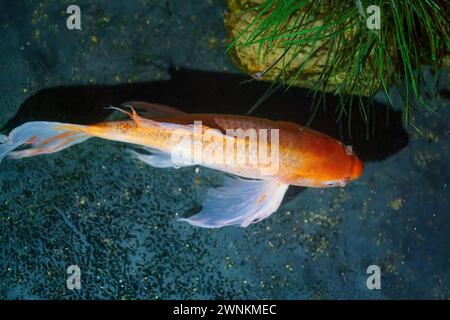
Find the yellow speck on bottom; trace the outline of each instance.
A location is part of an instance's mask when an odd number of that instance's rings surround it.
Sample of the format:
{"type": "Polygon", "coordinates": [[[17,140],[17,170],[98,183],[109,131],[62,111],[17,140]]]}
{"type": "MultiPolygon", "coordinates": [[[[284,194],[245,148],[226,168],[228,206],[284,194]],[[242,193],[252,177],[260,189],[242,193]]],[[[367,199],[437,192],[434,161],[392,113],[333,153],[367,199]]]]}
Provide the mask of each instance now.
{"type": "Polygon", "coordinates": [[[218,39],[215,37],[210,37],[208,40],[208,46],[211,50],[212,49],[216,47],[218,43],[218,39]]]}
{"type": "Polygon", "coordinates": [[[90,39],[91,43],[96,44],[98,44],[99,40],[97,36],[96,35],[92,35],[91,37],[90,35],[90,39]]]}
{"type": "Polygon", "coordinates": [[[398,211],[399,210],[402,208],[404,201],[402,198],[398,198],[391,200],[388,205],[390,207],[393,209],[398,211]]]}

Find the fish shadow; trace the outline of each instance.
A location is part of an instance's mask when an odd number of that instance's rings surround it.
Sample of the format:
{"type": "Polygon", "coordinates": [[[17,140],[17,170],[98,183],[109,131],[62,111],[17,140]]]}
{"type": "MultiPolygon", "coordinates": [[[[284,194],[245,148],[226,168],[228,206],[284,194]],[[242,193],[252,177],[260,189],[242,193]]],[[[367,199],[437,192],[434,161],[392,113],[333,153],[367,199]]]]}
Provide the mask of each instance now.
{"type": "MultiPolygon", "coordinates": [[[[23,102],[15,116],[2,127],[1,132],[7,132],[21,124],[30,121],[53,121],[83,124],[90,124],[105,120],[113,111],[104,108],[113,105],[117,106],[126,101],[139,100],[169,105],[191,113],[211,113],[246,114],[255,103],[267,90],[270,84],[262,81],[247,81],[248,77],[241,74],[223,73],[188,69],[170,68],[171,78],[167,80],[109,85],[81,85],[52,87],[40,90],[23,102]]],[[[365,121],[359,109],[359,97],[346,107],[351,113],[351,121],[336,121],[339,99],[331,94],[325,94],[323,101],[317,109],[309,127],[327,134],[352,146],[360,158],[365,162],[382,160],[396,153],[408,144],[408,135],[402,124],[402,113],[380,103],[374,103],[367,108],[369,121],[365,121]]],[[[276,120],[285,120],[304,125],[308,123],[314,113],[312,107],[314,98],[307,89],[292,87],[288,90],[281,90],[267,98],[251,115],[276,120]]],[[[363,103],[370,103],[363,98],[363,103]]]]}

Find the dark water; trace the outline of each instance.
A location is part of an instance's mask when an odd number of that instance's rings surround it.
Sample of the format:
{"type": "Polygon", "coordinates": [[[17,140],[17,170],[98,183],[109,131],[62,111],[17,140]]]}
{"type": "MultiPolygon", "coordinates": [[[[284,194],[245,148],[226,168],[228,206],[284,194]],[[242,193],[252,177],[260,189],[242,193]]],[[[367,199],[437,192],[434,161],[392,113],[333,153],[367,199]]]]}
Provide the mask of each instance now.
{"type": "MultiPolygon", "coordinates": [[[[336,123],[337,98],[329,94],[311,123],[311,127],[350,144],[366,165],[364,176],[347,187],[327,190],[290,188],[280,209],[268,219],[247,228],[200,229],[176,221],[176,216],[185,215],[199,207],[207,188],[220,184],[223,174],[207,169],[156,169],[130,159],[123,144],[93,139],[56,154],[14,161],[0,163],[0,296],[7,299],[27,298],[62,299],[86,298],[127,299],[209,299],[216,298],[329,299],[430,298],[447,299],[450,287],[449,132],[450,112],[444,90],[442,95],[424,96],[437,114],[416,114],[416,125],[422,132],[402,126],[401,105],[397,95],[392,109],[379,102],[371,107],[369,127],[354,106],[351,125],[336,123]],[[82,290],[68,290],[66,267],[76,264],[81,268],[82,290]],[[382,290],[367,290],[368,265],[380,265],[382,290]]],[[[245,114],[266,90],[269,84],[262,82],[243,83],[247,77],[238,73],[224,54],[226,44],[223,17],[224,1],[139,1],[79,2],[82,14],[82,31],[68,30],[66,24],[68,2],[26,2],[1,1],[0,68],[0,127],[6,132],[27,121],[44,120],[88,124],[108,119],[112,112],[104,108],[133,99],[167,104],[188,112],[205,112],[245,114]]],[[[305,89],[293,88],[286,92],[279,92],[267,100],[253,113],[257,116],[306,124],[311,119],[313,98],[305,89]]],[[[425,71],[425,85],[437,92],[433,76],[425,71]]],[[[448,78],[442,76],[439,83],[448,87],[448,78]]]]}

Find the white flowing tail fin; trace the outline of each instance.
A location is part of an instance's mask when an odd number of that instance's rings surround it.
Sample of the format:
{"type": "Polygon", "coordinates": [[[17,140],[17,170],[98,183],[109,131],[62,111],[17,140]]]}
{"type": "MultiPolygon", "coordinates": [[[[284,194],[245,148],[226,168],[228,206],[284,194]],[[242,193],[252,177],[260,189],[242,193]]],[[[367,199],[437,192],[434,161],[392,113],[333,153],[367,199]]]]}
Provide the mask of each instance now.
{"type": "Polygon", "coordinates": [[[5,157],[17,159],[42,154],[54,153],[86,140],[91,137],[84,130],[85,126],[81,125],[76,125],[54,122],[49,122],[39,121],[25,123],[11,131],[8,137],[3,136],[4,139],[0,142],[0,161],[5,157]],[[14,150],[22,146],[29,148],[14,151],[14,150]]]}

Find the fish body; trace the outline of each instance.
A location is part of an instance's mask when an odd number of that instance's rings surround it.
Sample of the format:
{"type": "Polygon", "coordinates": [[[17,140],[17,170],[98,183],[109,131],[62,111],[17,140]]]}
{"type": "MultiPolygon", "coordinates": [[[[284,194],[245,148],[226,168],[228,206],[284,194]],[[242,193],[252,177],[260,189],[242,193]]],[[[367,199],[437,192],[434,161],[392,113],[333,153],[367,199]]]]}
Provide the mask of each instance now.
{"type": "MultiPolygon", "coordinates": [[[[254,117],[220,114],[188,114],[179,116],[158,119],[158,122],[180,125],[190,125],[197,121],[201,122],[204,127],[218,130],[225,135],[227,129],[235,130],[240,129],[265,129],[270,130],[279,129],[279,151],[280,157],[279,172],[272,177],[290,185],[313,187],[341,186],[352,180],[356,179],[362,174],[363,164],[351,150],[338,141],[324,134],[293,123],[281,121],[273,121],[254,117]]],[[[107,122],[86,127],[86,132],[91,135],[111,140],[127,142],[170,153],[173,146],[173,135],[177,127],[139,124],[139,121],[128,120],[128,121],[107,122]]],[[[242,168],[231,168],[216,166],[210,166],[215,169],[234,174],[240,171],[245,178],[264,178],[264,176],[246,176],[244,172],[250,172],[253,167],[245,163],[242,168]]],[[[239,144],[239,138],[234,138],[235,144],[239,144]]],[[[270,151],[270,136],[267,143],[270,151]]]]}
{"type": "Polygon", "coordinates": [[[223,187],[209,190],[201,212],[191,217],[180,219],[197,226],[215,228],[230,225],[240,225],[244,227],[266,218],[278,209],[289,185],[312,187],[321,187],[344,186],[350,181],[359,178],[363,171],[363,164],[348,146],[324,134],[290,122],[276,121],[247,116],[216,114],[188,114],[169,107],[139,102],[129,103],[144,110],[143,117],[132,108],[132,112],[121,111],[130,116],[129,120],[105,122],[87,126],[52,122],[33,122],[27,123],[13,130],[10,135],[7,142],[0,146],[0,160],[7,155],[12,158],[21,158],[46,153],[56,152],[92,137],[128,143],[143,147],[147,152],[130,151],[136,158],[156,167],[169,167],[176,166],[175,158],[180,161],[179,166],[202,165],[233,175],[225,178],[223,187]],[[29,149],[13,151],[21,145],[29,145],[29,149]],[[264,161],[258,161],[264,155],[264,161]]]}

